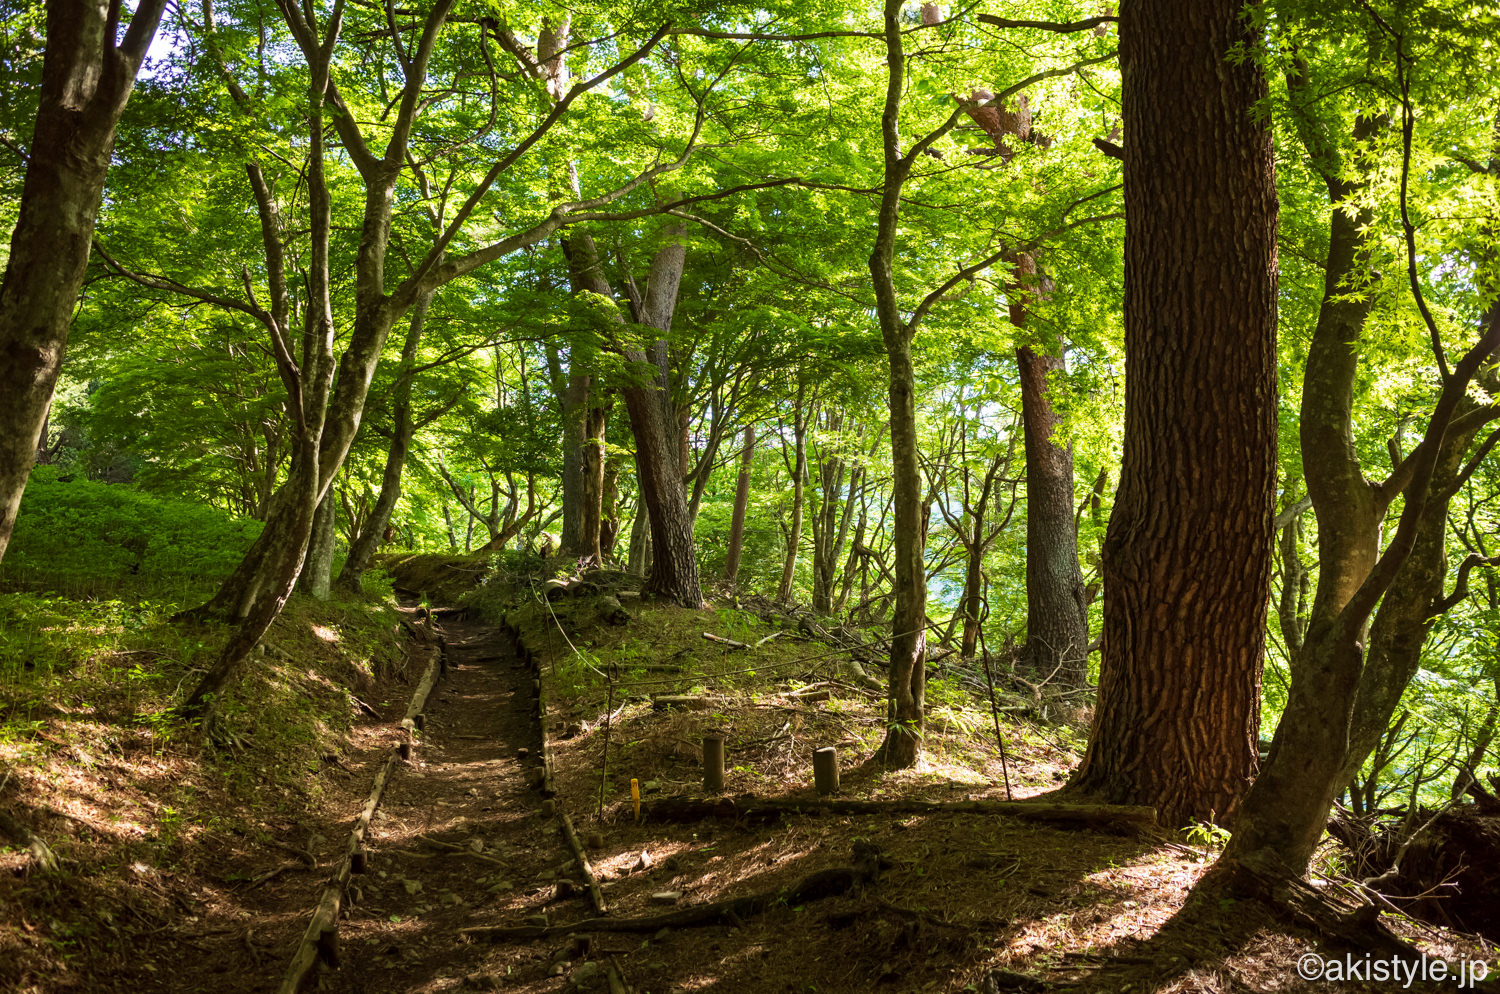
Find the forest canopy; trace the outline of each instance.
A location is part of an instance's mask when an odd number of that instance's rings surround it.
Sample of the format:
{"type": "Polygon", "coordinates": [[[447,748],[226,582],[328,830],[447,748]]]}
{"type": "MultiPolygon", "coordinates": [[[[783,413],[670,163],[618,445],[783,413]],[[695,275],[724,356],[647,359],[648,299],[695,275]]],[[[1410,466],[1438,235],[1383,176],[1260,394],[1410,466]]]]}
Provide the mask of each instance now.
{"type": "Polygon", "coordinates": [[[887,710],[878,759],[901,769],[923,758],[929,672],[943,660],[1082,709],[1088,743],[1069,796],[1154,809],[1165,827],[1218,824],[1234,833],[1220,865],[1231,886],[1305,874],[1333,812],[1356,818],[1493,797],[1500,693],[1500,228],[1500,14],[1468,0],[1197,2],[884,4],[530,3],[525,0],[203,0],[197,3],[0,0],[0,215],[9,238],[0,326],[0,584],[90,596],[106,583],[173,600],[174,625],[224,625],[224,643],[173,701],[172,720],[214,727],[291,599],[381,595],[392,553],[441,553],[517,573],[609,571],[640,579],[644,598],[687,608],[754,602],[876,643],[887,710]]]}

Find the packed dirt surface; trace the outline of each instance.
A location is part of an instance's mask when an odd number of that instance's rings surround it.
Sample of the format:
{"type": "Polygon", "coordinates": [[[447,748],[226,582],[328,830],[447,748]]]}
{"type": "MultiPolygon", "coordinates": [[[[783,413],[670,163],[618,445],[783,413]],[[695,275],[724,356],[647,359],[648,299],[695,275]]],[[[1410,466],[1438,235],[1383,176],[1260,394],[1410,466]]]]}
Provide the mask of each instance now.
{"type": "MultiPolygon", "coordinates": [[[[367,866],[351,880],[337,934],[337,965],[318,967],[306,988],[337,992],[732,992],[1287,991],[1332,989],[1298,977],[1299,957],[1338,952],[1250,907],[1233,909],[1208,928],[1175,918],[1220,840],[1031,820],[996,813],[909,811],[908,801],[993,802],[1044,795],[1066,777],[1079,727],[1066,698],[1030,694],[1023,679],[992,699],[974,674],[934,666],[924,762],[915,770],[885,771],[874,757],[883,732],[882,698],[854,662],[880,652],[803,620],[763,617],[741,606],[699,611],[643,603],[622,585],[547,599],[529,582],[484,605],[406,612],[410,661],[365,702],[344,747],[324,755],[316,794],[236,836],[198,830],[174,849],[172,861],[136,861],[122,887],[99,873],[9,878],[24,907],[10,947],[26,953],[25,924],[71,916],[81,935],[76,970],[22,975],[16,991],[245,992],[277,991],[379,771],[400,740],[413,742],[409,759],[396,762],[363,844],[367,866]],[[688,798],[703,797],[703,736],[723,736],[728,759],[718,817],[667,817],[688,798]],[[872,804],[858,813],[819,810],[810,767],[813,748],[836,748],[843,799],[872,804]],[[440,638],[447,671],[428,699],[418,733],[400,726],[418,679],[428,631],[440,638]],[[562,824],[573,823],[606,911],[600,915],[562,824]],[[806,809],[763,820],[744,813],[764,800],[806,809]]],[[[1400,923],[1403,936],[1448,959],[1494,959],[1493,949],[1459,936],[1400,923]]],[[[163,777],[189,769],[184,754],[161,758],[163,777]]],[[[1338,990],[1388,991],[1388,984],[1352,982],[1338,990]]]]}

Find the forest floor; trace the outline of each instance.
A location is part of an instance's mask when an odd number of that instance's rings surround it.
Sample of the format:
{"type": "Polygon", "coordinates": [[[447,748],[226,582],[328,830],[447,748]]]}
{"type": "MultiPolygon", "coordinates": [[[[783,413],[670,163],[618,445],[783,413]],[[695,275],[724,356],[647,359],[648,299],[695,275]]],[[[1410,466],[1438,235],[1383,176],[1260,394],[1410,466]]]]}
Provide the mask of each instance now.
{"type": "MultiPolygon", "coordinates": [[[[369,869],[354,879],[339,932],[340,968],[321,972],[320,989],[353,992],[526,991],[745,992],[1446,990],[1455,984],[1309,983],[1297,975],[1304,954],[1343,955],[1247,904],[1196,927],[1172,918],[1207,865],[1211,836],[1117,834],[992,814],[941,812],[816,813],[811,750],[837,749],[843,800],[997,801],[1054,791],[1077,760],[1088,713],[1009,680],[999,695],[1003,766],[988,694],[973,673],[933,666],[924,762],[912,771],[883,771],[874,759],[884,731],[883,698],[853,659],[879,660],[880,646],[850,647],[847,637],[748,603],[696,611],[641,602],[619,573],[595,577],[622,607],[596,595],[544,600],[539,576],[501,574],[473,561],[422,557],[388,565],[399,584],[433,608],[449,670],[428,701],[410,760],[396,764],[365,841],[369,869]],[[728,898],[778,892],[849,867],[860,882],[739,909],[705,924],[650,925],[625,933],[567,926],[596,916],[558,815],[572,818],[614,922],[689,912],[728,898]],[[726,797],[806,802],[807,810],[765,824],[746,818],[667,821],[671,799],[702,795],[702,738],[708,731],[726,737],[726,797]],[[555,797],[538,791],[543,752],[534,680],[544,688],[555,797]],[[463,934],[464,929],[533,926],[532,934],[463,934]],[[638,817],[630,781],[643,793],[638,817]]],[[[26,873],[24,852],[0,852],[0,991],[275,991],[406,711],[418,674],[395,639],[391,612],[301,607],[279,623],[269,686],[314,701],[296,712],[277,694],[255,698],[235,720],[242,746],[228,754],[164,734],[108,692],[127,676],[80,685],[52,711],[30,713],[34,733],[0,742],[0,806],[14,804],[63,859],[60,871],[26,873]],[[361,659],[357,701],[332,689],[351,669],[361,659]]],[[[1401,921],[1402,935],[1447,960],[1495,960],[1493,946],[1401,921]]]]}

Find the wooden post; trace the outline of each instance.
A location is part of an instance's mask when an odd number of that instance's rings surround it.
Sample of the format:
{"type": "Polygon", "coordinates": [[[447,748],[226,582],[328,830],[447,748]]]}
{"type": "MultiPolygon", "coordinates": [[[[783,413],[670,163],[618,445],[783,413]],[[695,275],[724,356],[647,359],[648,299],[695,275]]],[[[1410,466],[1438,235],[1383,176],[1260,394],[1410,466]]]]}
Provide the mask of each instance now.
{"type": "Polygon", "coordinates": [[[722,734],[710,733],[703,737],[703,754],[704,788],[707,793],[714,794],[722,792],[724,788],[725,762],[725,742],[722,734]]]}
{"type": "Polygon", "coordinates": [[[839,776],[837,754],[834,747],[824,747],[815,750],[813,754],[813,762],[815,785],[818,794],[825,795],[837,793],[839,786],[839,776]]]}
{"type": "Polygon", "coordinates": [[[353,874],[364,874],[367,870],[367,851],[361,848],[356,850],[350,854],[350,872],[353,874]]]}
{"type": "Polygon", "coordinates": [[[425,731],[425,713],[418,713],[413,719],[416,731],[425,731]]]}

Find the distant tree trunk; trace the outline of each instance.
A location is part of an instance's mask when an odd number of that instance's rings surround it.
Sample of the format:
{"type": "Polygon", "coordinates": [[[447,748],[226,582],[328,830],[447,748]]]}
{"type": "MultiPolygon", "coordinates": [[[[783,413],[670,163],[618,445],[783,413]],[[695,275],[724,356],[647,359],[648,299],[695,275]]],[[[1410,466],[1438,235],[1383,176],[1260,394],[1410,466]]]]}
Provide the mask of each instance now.
{"type": "MultiPolygon", "coordinates": [[[[562,514],[559,553],[572,557],[588,556],[584,544],[584,523],[587,502],[583,469],[585,452],[588,446],[587,412],[590,376],[576,372],[562,373],[564,385],[558,396],[562,430],[562,468],[560,477],[562,514]]],[[[570,357],[570,365],[576,365],[576,360],[570,357]]]]}
{"type": "Polygon", "coordinates": [[[633,518],[627,560],[627,572],[632,575],[645,577],[650,564],[650,534],[649,517],[637,498],[638,504],[633,518]]]}
{"type": "Polygon", "coordinates": [[[738,584],[738,574],[742,552],[745,520],[747,514],[755,440],[755,428],[748,425],[744,430],[735,502],[729,538],[725,574],[726,584],[732,588],[738,584]]]}
{"type": "MultiPolygon", "coordinates": [[[[560,553],[597,564],[602,561],[601,541],[605,435],[610,406],[596,377],[590,374],[587,350],[581,350],[576,341],[570,352],[566,386],[560,398],[564,429],[563,518],[560,553]]],[[[613,291],[600,266],[597,250],[590,234],[578,228],[562,241],[574,294],[590,293],[613,299],[613,291]]]]}
{"type": "Polygon", "coordinates": [[[783,563],[783,568],[776,599],[782,605],[790,605],[793,599],[795,570],[802,529],[805,491],[805,479],[807,474],[806,437],[807,420],[803,402],[805,389],[800,383],[794,400],[793,415],[794,457],[791,468],[793,488],[790,528],[783,526],[786,546],[783,563]]]}
{"type": "Polygon", "coordinates": [[[1039,355],[1026,345],[1017,349],[1025,430],[1027,519],[1027,640],[1021,657],[1033,672],[1045,677],[1055,674],[1059,684],[1077,688],[1087,684],[1088,610],[1083,577],[1078,556],[1076,521],[1074,517],[1073,458],[1072,445],[1058,445],[1052,438],[1062,421],[1047,396],[1049,375],[1064,371],[1062,356],[1039,355]]]}
{"type": "Polygon", "coordinates": [[[858,496],[858,517],[845,566],[839,592],[833,606],[834,613],[842,612],[848,604],[856,573],[861,571],[861,565],[867,557],[862,554],[868,520],[867,487],[861,486],[858,496]]]}
{"type": "Polygon", "coordinates": [[[1124,128],[1125,249],[1126,423],[1121,480],[1104,547],[1104,651],[1092,739],[1073,786],[1111,802],[1155,805],[1169,827],[1197,819],[1232,820],[1256,770],[1260,681],[1270,572],[1276,465],[1276,192],[1269,124],[1256,109],[1268,90],[1257,60],[1230,57],[1236,45],[1259,46],[1239,0],[1136,0],[1122,9],[1120,32],[1124,128]]]}
{"type": "Polygon", "coordinates": [[[823,461],[819,469],[822,485],[819,512],[815,519],[814,534],[813,583],[812,610],[823,617],[833,615],[837,572],[848,536],[865,467],[857,465],[848,470],[847,489],[844,480],[847,462],[842,456],[823,461]]]}
{"type": "Polygon", "coordinates": [[[120,45],[116,46],[120,5],[99,0],[51,0],[47,5],[46,42],[37,117],[29,152],[17,220],[0,289],[0,560],[4,557],[27,481],[36,458],[61,364],[74,309],[91,250],[94,227],[119,120],[132,91],[140,63],[156,31],[166,0],[141,0],[120,45]]]}
{"type": "Polygon", "coordinates": [[[315,513],[306,557],[298,582],[298,588],[301,592],[318,600],[327,600],[332,588],[332,566],[336,549],[337,527],[336,502],[333,489],[328,488],[315,513]]]}
{"type": "Polygon", "coordinates": [[[620,530],[620,524],[618,504],[619,496],[618,486],[619,472],[618,460],[613,458],[606,461],[601,506],[600,551],[604,558],[614,557],[620,530]]]}

